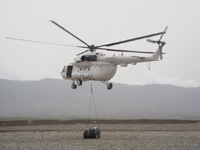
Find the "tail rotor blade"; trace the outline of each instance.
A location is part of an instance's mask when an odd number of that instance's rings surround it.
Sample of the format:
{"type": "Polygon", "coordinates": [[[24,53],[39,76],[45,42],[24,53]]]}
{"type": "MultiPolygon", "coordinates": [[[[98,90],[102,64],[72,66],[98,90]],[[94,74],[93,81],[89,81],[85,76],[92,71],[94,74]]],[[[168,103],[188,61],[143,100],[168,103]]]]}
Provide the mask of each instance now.
{"type": "Polygon", "coordinates": [[[147,42],[156,43],[157,41],[149,39],[147,39],[147,42]]]}
{"type": "Polygon", "coordinates": [[[162,42],[161,40],[163,36],[166,32],[168,28],[168,27],[167,25],[164,31],[163,31],[161,35],[159,40],[157,41],[149,39],[147,39],[147,42],[156,43],[159,45],[160,44],[162,44],[164,46],[166,44],[163,40],[162,42]]]}

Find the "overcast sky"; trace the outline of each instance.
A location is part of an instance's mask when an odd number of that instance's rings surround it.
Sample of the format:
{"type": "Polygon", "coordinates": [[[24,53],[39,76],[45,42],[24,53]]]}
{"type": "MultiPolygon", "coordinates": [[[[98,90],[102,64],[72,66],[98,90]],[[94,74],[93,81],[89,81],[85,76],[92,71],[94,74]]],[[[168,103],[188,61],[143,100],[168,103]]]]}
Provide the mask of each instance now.
{"type": "MultiPolygon", "coordinates": [[[[0,78],[14,80],[39,80],[45,78],[61,78],[60,73],[64,65],[71,63],[76,55],[84,50],[77,48],[44,44],[33,43],[6,39],[5,37],[9,37],[39,41],[56,43],[61,44],[78,45],[85,46],[80,42],[50,22],[48,20],[53,20],[89,44],[100,45],[163,31],[167,25],[168,27],[167,34],[164,35],[162,40],[168,43],[163,47],[163,52],[166,52],[162,61],[154,62],[151,63],[151,70],[149,71],[145,63],[138,63],[136,66],[130,65],[126,68],[118,67],[117,73],[111,81],[114,82],[136,85],[153,84],[169,84],[187,87],[196,87],[200,86],[200,0],[104,0],[25,0],[0,0],[0,78]]],[[[112,48],[136,50],[154,51],[158,48],[156,44],[148,43],[145,39],[136,41],[111,47],[112,48]]],[[[150,56],[140,54],[124,53],[124,55],[129,56],[133,55],[140,56],[150,56]]],[[[159,40],[159,35],[150,39],[159,40]]],[[[113,55],[113,52],[104,52],[108,55],[113,55]]],[[[120,55],[120,53],[115,53],[115,55],[120,55]]]]}

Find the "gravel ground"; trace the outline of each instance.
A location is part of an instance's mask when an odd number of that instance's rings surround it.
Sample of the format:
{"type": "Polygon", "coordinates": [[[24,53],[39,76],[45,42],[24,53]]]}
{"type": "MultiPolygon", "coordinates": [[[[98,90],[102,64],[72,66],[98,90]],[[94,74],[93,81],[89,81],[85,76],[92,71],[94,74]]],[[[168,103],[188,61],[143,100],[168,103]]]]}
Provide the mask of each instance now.
{"type": "MultiPolygon", "coordinates": [[[[190,124],[90,124],[91,128],[92,127],[96,126],[101,128],[102,131],[200,131],[200,123],[192,123],[190,124]]],[[[13,130],[24,131],[84,131],[88,126],[85,124],[68,124],[66,125],[35,125],[19,126],[1,127],[0,126],[0,131],[9,130],[9,131],[13,130]]]]}
{"type": "MultiPolygon", "coordinates": [[[[162,125],[158,124],[136,124],[118,124],[114,125],[108,124],[101,124],[100,126],[102,131],[100,139],[83,139],[83,132],[87,125],[85,124],[61,125],[54,125],[32,126],[10,127],[1,127],[0,130],[5,132],[0,132],[0,149],[71,149],[124,149],[139,149],[143,150],[150,149],[191,149],[200,150],[200,123],[194,124],[166,124],[162,125]]],[[[93,126],[99,126],[97,125],[90,125],[93,126]]]]}

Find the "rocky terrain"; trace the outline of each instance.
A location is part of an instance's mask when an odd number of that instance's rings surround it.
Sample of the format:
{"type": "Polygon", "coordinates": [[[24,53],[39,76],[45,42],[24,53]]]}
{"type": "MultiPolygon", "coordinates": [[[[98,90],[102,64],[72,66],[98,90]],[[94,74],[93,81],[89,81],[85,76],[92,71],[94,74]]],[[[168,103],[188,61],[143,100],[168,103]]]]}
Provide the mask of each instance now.
{"type": "Polygon", "coordinates": [[[170,123],[162,124],[121,124],[100,124],[92,123],[88,125],[84,123],[72,124],[48,125],[37,125],[15,126],[0,127],[0,149],[71,149],[136,149],[174,149],[189,149],[196,150],[200,149],[200,123],[188,123],[168,124],[170,123]],[[83,131],[88,127],[93,127],[95,126],[100,127],[101,131],[101,137],[97,139],[83,139],[83,131]]]}

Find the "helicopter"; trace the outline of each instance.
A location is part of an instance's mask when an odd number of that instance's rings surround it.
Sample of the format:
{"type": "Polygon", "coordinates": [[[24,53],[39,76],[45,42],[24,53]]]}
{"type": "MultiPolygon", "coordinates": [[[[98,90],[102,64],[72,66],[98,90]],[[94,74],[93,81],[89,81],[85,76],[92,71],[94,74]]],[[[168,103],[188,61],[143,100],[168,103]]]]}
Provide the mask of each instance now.
{"type": "MultiPolygon", "coordinates": [[[[60,73],[63,79],[72,80],[72,84],[71,87],[72,89],[76,89],[78,84],[78,86],[82,86],[84,80],[85,81],[89,81],[91,80],[96,81],[100,81],[106,85],[108,90],[112,90],[113,84],[109,82],[108,81],[112,79],[116,73],[118,64],[122,67],[127,67],[128,64],[136,65],[138,63],[156,61],[158,61],[159,56],[161,61],[163,57],[162,54],[166,54],[162,52],[163,47],[166,43],[162,41],[161,40],[164,34],[165,34],[168,28],[167,26],[163,32],[161,32],[157,33],[143,36],[130,39],[111,43],[97,46],[88,44],[84,41],[79,38],[54,21],[50,20],[53,24],[57,26],[75,38],[85,45],[86,46],[72,46],[75,47],[86,49],[86,50],[80,53],[74,58],[73,62],[68,65],[64,66],[61,72],[60,73]],[[134,41],[150,37],[156,36],[160,35],[160,37],[158,41],[147,39],[147,41],[152,43],[156,43],[158,44],[158,48],[155,52],[137,51],[127,50],[123,50],[106,48],[104,47],[108,47],[116,45],[134,41]],[[123,52],[140,53],[153,54],[149,57],[131,56],[123,56],[123,52]],[[107,56],[103,53],[101,52],[97,52],[97,50],[100,51],[107,51],[122,52],[122,56],[107,56]]],[[[8,38],[9,39],[20,40],[32,42],[37,42],[39,41],[32,41],[20,39],[8,38]]],[[[55,43],[46,43],[48,44],[53,44],[55,43]]],[[[46,42],[38,42],[40,43],[44,43],[46,42]]],[[[69,45],[63,45],[66,46],[71,46],[69,45]]]]}

